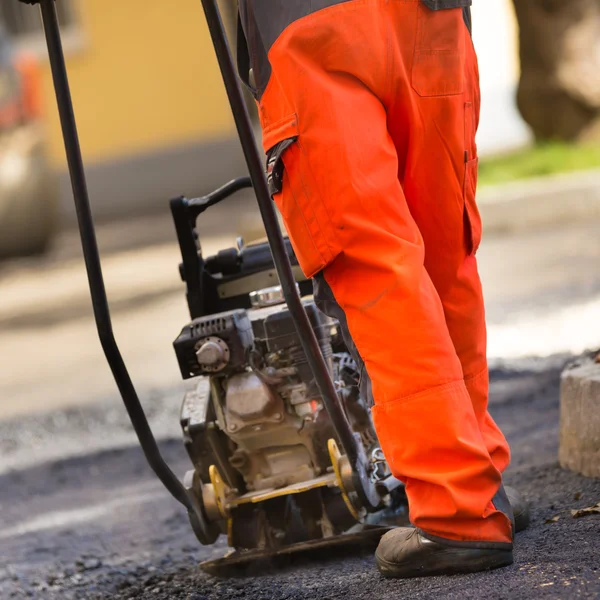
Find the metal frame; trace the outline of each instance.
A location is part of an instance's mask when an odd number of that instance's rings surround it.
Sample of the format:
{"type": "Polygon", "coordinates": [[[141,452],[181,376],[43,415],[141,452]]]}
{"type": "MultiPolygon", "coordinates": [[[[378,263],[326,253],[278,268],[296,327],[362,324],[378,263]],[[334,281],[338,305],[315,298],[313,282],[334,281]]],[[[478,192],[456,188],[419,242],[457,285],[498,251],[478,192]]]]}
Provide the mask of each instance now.
{"type": "Polygon", "coordinates": [[[270,195],[259,151],[257,147],[251,122],[234,65],[216,0],[202,0],[202,5],[240,140],[278,275],[281,285],[283,294],[297,329],[301,343],[327,410],[343,449],[353,468],[360,468],[358,445],[344,411],[328,371],[327,366],[295,285],[295,281],[276,213],[270,195]]]}
{"type": "MultiPolygon", "coordinates": [[[[101,344],[142,449],[149,464],[168,491],[187,509],[196,533],[203,543],[211,543],[215,537],[197,500],[181,483],[163,460],[114,337],[95,232],[58,23],[55,0],[18,0],[25,3],[40,5],[68,164],[95,320],[101,344]]],[[[244,154],[284,296],[295,323],[305,353],[340,443],[355,476],[356,491],[368,508],[374,504],[373,491],[367,483],[367,463],[345,414],[296,287],[293,273],[266,180],[248,112],[232,59],[216,0],[201,0],[244,154]]],[[[198,214],[231,193],[233,188],[247,187],[250,182],[245,178],[231,183],[198,202],[194,209],[198,214]]],[[[198,308],[197,299],[187,297],[191,308],[198,308]]]]}
{"type": "Polygon", "coordinates": [[[197,218],[206,210],[240,190],[252,187],[252,181],[248,176],[238,178],[226,184],[205,197],[189,200],[183,197],[174,198],[170,202],[171,211],[182,256],[181,273],[182,277],[186,283],[186,296],[189,312],[192,319],[198,318],[204,314],[205,304],[203,292],[203,280],[204,262],[201,256],[201,251],[195,230],[197,218]]]}

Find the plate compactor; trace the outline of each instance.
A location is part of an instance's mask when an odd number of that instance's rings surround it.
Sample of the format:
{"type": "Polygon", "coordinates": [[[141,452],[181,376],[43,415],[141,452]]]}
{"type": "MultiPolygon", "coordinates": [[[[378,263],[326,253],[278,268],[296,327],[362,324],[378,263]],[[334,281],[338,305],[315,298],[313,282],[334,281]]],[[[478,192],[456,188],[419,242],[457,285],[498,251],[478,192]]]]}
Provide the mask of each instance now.
{"type": "Polygon", "coordinates": [[[147,461],[169,492],[186,508],[195,535],[202,544],[211,545],[224,533],[232,550],[222,558],[202,563],[211,572],[265,558],[338,545],[370,543],[395,524],[406,524],[406,500],[401,483],[392,476],[377,440],[368,405],[359,388],[360,373],[343,340],[337,323],[319,311],[312,298],[312,284],[301,272],[288,239],[282,236],[243,96],[234,67],[216,0],[201,0],[250,175],[242,177],[199,199],[173,198],[171,209],[182,257],[181,270],[191,319],[173,343],[182,377],[189,380],[180,415],[183,438],[192,466],[181,483],[163,460],[114,338],[104,285],[58,25],[55,0],[19,0],[40,6],[50,60],[96,322],[101,343],[147,461]],[[196,227],[203,212],[244,188],[253,188],[265,226],[267,241],[224,250],[204,259],[196,227]]]}

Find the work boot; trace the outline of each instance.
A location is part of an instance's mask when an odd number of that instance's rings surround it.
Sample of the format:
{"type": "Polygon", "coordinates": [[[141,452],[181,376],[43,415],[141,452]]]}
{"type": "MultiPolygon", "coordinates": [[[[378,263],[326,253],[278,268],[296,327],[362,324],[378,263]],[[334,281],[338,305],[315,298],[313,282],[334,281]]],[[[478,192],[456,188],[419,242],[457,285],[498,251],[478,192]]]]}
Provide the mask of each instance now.
{"type": "Polygon", "coordinates": [[[530,520],[530,511],[528,503],[520,493],[516,489],[509,486],[504,486],[505,491],[512,509],[513,511],[515,527],[515,533],[525,530],[529,524],[530,520]]]}
{"type": "Polygon", "coordinates": [[[397,528],[386,533],[381,539],[375,555],[379,570],[385,577],[404,578],[478,572],[511,565],[513,561],[512,544],[505,544],[492,548],[476,548],[457,545],[447,545],[427,539],[418,529],[406,528],[397,528]]]}

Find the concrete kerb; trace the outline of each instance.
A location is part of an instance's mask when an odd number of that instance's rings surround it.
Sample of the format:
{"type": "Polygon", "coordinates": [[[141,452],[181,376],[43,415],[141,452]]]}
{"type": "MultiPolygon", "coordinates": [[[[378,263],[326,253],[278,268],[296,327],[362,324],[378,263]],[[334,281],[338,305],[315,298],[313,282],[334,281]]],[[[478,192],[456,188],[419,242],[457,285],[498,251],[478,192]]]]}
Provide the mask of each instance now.
{"type": "Polygon", "coordinates": [[[588,477],[600,478],[600,362],[592,357],[587,357],[576,362],[567,367],[563,373],[561,380],[560,445],[559,450],[560,465],[588,477]]]}
{"type": "Polygon", "coordinates": [[[485,233],[507,233],[549,226],[562,223],[600,218],[600,169],[513,182],[509,184],[479,188],[478,202],[485,233]]]}

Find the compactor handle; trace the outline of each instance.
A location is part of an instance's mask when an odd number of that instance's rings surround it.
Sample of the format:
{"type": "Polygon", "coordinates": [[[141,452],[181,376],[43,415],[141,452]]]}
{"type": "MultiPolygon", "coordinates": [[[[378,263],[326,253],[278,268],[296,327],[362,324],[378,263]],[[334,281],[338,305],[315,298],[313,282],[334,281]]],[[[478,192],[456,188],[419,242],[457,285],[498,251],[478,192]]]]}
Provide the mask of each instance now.
{"type": "Polygon", "coordinates": [[[68,164],[87,275],[97,329],[102,347],[132,424],[147,461],[157,476],[173,497],[186,507],[189,517],[197,536],[202,543],[212,543],[219,534],[208,522],[198,500],[187,490],[164,461],[150,427],[115,339],[104,282],[77,130],[54,0],[19,0],[27,4],[40,4],[41,11],[68,164]]]}
{"type": "MultiPolygon", "coordinates": [[[[114,335],[102,272],[88,192],[54,0],[18,0],[23,3],[40,5],[62,129],[95,319],[101,344],[137,436],[148,462],[160,480],[174,497],[186,507],[197,535],[205,543],[213,535],[197,499],[187,491],[163,460],[116,342],[114,335]]],[[[269,192],[260,154],[257,148],[252,125],[231,55],[220,13],[215,0],[202,0],[203,8],[261,214],[284,296],[297,329],[300,340],[338,439],[354,475],[355,489],[364,507],[373,510],[378,505],[378,497],[374,487],[368,484],[368,462],[347,418],[300,297],[276,213],[269,192]]]]}

